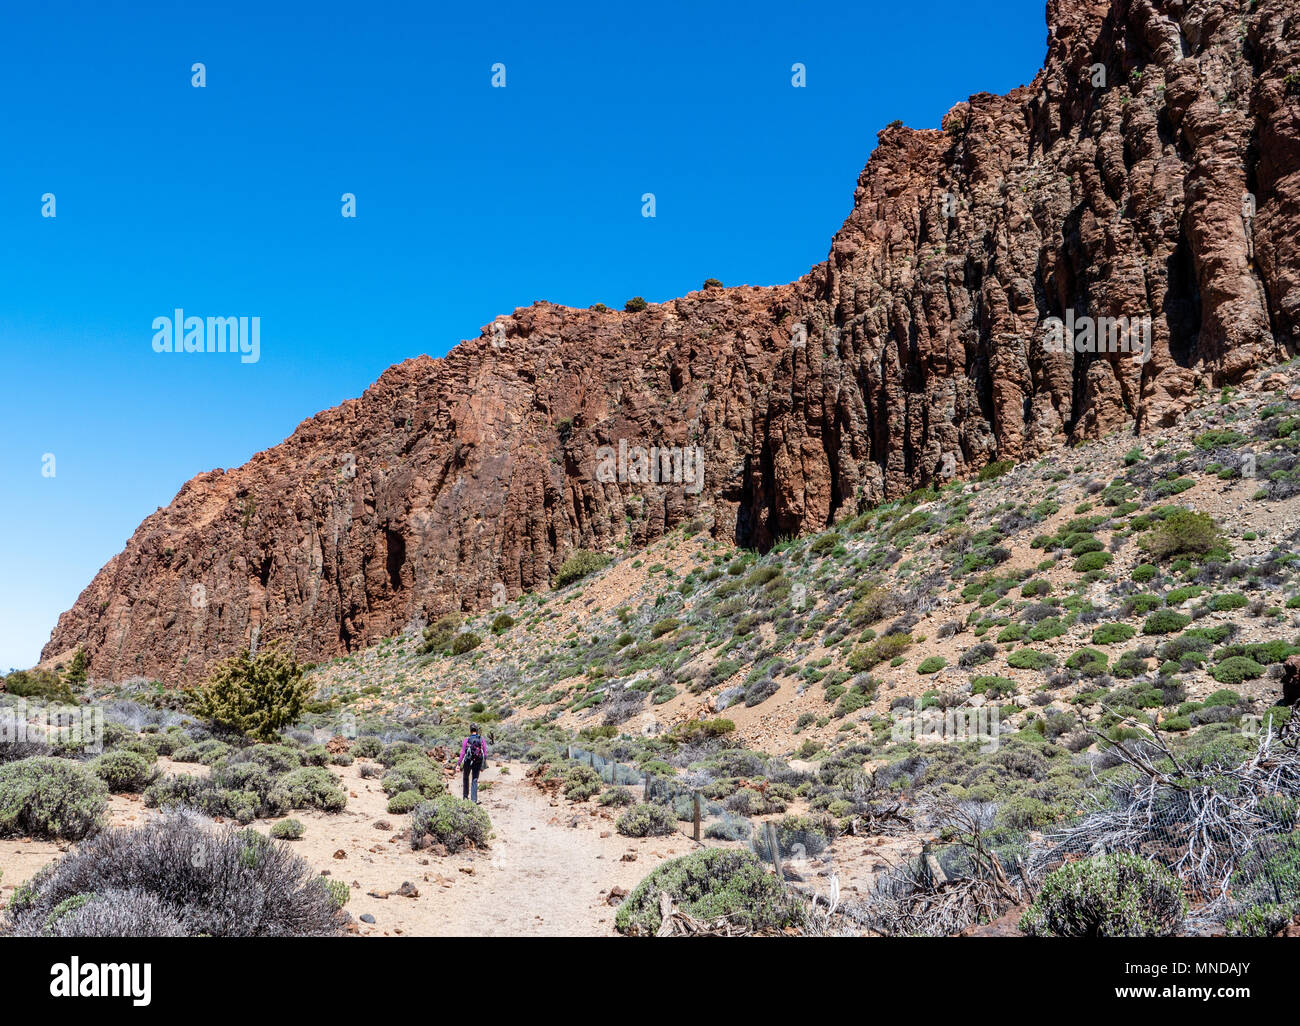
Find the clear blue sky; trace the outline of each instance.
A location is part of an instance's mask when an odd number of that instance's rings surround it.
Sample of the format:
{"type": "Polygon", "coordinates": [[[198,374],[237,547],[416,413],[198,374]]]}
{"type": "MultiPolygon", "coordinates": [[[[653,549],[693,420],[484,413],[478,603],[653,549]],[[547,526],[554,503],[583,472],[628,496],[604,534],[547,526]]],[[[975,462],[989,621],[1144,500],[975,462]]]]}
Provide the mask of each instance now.
{"type": "Polygon", "coordinates": [[[541,298],[572,305],[670,299],[715,276],[727,284],[788,282],[825,257],[879,129],[897,117],[912,127],[936,127],[949,106],[976,91],[1004,92],[1032,79],[1046,50],[1043,1],[902,3],[336,3],[55,3],[7,5],[0,37],[0,327],[6,387],[0,414],[0,669],[32,665],[58,616],[146,517],[198,472],[237,465],[288,436],[305,417],[360,393],[391,364],[422,353],[440,355],[498,315],[541,298]],[[253,365],[222,355],[171,357],[152,351],[152,321],[179,306],[192,314],[260,316],[261,359],[253,365]],[[357,195],[357,219],[341,217],[342,193],[357,195]],[[792,63],[807,65],[807,88],[791,88],[792,63]],[[656,193],[657,217],[641,217],[642,193],[656,193]],[[493,63],[506,64],[506,89],[490,87],[493,63]],[[192,88],[192,63],[206,64],[207,88],[192,88]],[[42,194],[55,194],[56,218],[41,217],[42,194]],[[55,455],[54,477],[42,476],[43,454],[55,455]]]}

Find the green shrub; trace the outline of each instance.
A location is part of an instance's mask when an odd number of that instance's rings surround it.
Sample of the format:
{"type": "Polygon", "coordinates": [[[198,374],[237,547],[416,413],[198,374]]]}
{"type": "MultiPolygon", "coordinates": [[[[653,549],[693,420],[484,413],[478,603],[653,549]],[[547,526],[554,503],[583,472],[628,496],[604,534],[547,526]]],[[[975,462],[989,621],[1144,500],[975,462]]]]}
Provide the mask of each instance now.
{"type": "Polygon", "coordinates": [[[452,639],[451,650],[453,656],[458,656],[466,653],[478,647],[482,641],[480,636],[472,632],[461,632],[452,639]]]}
{"type": "Polygon", "coordinates": [[[588,765],[579,763],[572,766],[565,775],[564,793],[566,797],[573,801],[584,801],[598,794],[602,788],[601,779],[594,769],[588,765]]]}
{"type": "Polygon", "coordinates": [[[1180,509],[1173,512],[1156,526],[1143,541],[1143,546],[1158,563],[1179,556],[1204,555],[1224,546],[1224,539],[1222,533],[1209,514],[1180,509]]]}
{"type": "Polygon", "coordinates": [[[1253,659],[1246,656],[1232,656],[1218,663],[1210,673],[1218,683],[1231,684],[1239,684],[1244,680],[1257,678],[1263,675],[1266,669],[1253,659]]]}
{"type": "Polygon", "coordinates": [[[1176,930],[1188,912],[1180,880],[1165,867],[1134,854],[1120,853],[1087,858],[1066,864],[1048,874],[1034,903],[1020,920],[1019,929],[1031,936],[1091,937],[1141,937],[1168,936],[1176,930]]]}
{"type": "Polygon", "coordinates": [[[943,669],[947,665],[946,660],[940,656],[930,656],[923,660],[917,667],[917,672],[921,674],[931,674],[943,669]]]}
{"type": "Polygon", "coordinates": [[[502,613],[495,617],[492,623],[491,628],[494,634],[500,634],[514,627],[515,625],[515,620],[510,614],[502,613]]]}
{"type": "Polygon", "coordinates": [[[433,623],[428,625],[423,632],[423,641],[417,650],[419,654],[441,653],[448,648],[460,625],[460,617],[455,613],[448,613],[440,617],[433,623]]]}
{"type": "Polygon", "coordinates": [[[1124,623],[1114,622],[1100,625],[1092,632],[1091,640],[1093,644],[1113,644],[1123,642],[1132,638],[1136,632],[1134,628],[1124,623]]]}
{"type": "Polygon", "coordinates": [[[270,835],[273,839],[282,840],[297,840],[304,836],[305,827],[298,819],[288,818],[275,823],[271,828],[270,835]]]}
{"type": "Polygon", "coordinates": [[[610,561],[608,555],[579,549],[566,559],[557,572],[553,586],[557,589],[563,588],[572,583],[606,567],[610,561]]]}
{"type": "Polygon", "coordinates": [[[999,460],[987,464],[977,473],[977,480],[981,482],[991,481],[1009,472],[1015,465],[1013,460],[999,460]]]}
{"type": "Polygon", "coordinates": [[[24,836],[42,839],[80,840],[100,828],[106,807],[106,784],[80,764],[63,759],[39,756],[0,765],[0,836],[24,836]]]}
{"type": "Polygon", "coordinates": [[[286,809],[318,809],[325,812],[339,812],[346,807],[347,795],[337,778],[327,769],[320,767],[303,767],[285,775],[277,781],[272,792],[272,799],[275,804],[286,809]]]}
{"type": "Polygon", "coordinates": [[[626,810],[616,821],[616,829],[622,835],[632,837],[665,836],[676,831],[676,818],[672,810],[663,805],[648,803],[641,803],[626,810]]]}
{"type": "Polygon", "coordinates": [[[1130,576],[1133,581],[1137,583],[1148,583],[1157,575],[1158,571],[1155,565],[1148,563],[1143,563],[1135,567],[1130,576]]]}
{"type": "Polygon", "coordinates": [[[453,853],[464,847],[486,848],[491,834],[491,822],[486,812],[476,803],[444,793],[431,801],[427,801],[416,807],[411,815],[411,845],[414,850],[419,850],[433,841],[442,845],[448,853],[453,853]]]}
{"type": "Polygon", "coordinates": [[[410,789],[400,791],[393,795],[387,803],[387,813],[396,815],[405,814],[410,812],[427,799],[419,790],[410,789]]]}
{"type": "Polygon", "coordinates": [[[1011,653],[1007,659],[1007,664],[1013,668],[1035,670],[1040,670],[1055,664],[1055,659],[1051,654],[1026,648],[1011,653]]]}
{"type": "Polygon", "coordinates": [[[336,910],[341,909],[350,899],[351,889],[345,881],[332,878],[322,878],[329,894],[333,906],[336,910]]]}
{"type": "Polygon", "coordinates": [[[1153,611],[1147,616],[1143,624],[1143,633],[1147,635],[1160,635],[1176,633],[1188,626],[1191,622],[1191,617],[1185,614],[1181,614],[1167,609],[1153,611]]]}
{"type": "Polygon", "coordinates": [[[296,722],[312,691],[311,685],[303,680],[303,672],[294,658],[275,644],[269,644],[254,655],[246,650],[219,663],[204,686],[197,693],[196,709],[199,715],[208,718],[215,724],[264,741],[276,741],[281,728],[296,722]]]}
{"type": "Polygon", "coordinates": [[[735,927],[750,930],[776,930],[803,925],[807,919],[802,904],[791,897],[753,854],[748,851],[724,848],[708,848],[664,863],[642,880],[618,909],[615,919],[616,929],[627,935],[655,936],[662,924],[659,905],[660,892],[666,892],[679,908],[696,919],[709,922],[724,918],[735,927]]]}
{"type": "Polygon", "coordinates": [[[1075,572],[1086,573],[1103,569],[1113,561],[1113,557],[1110,553],[1102,551],[1092,551],[1079,556],[1074,562],[1072,568],[1075,572]]]}
{"type": "Polygon", "coordinates": [[[122,750],[116,750],[103,753],[91,762],[90,767],[107,785],[112,793],[140,793],[157,777],[158,772],[151,761],[134,752],[122,750]]]}
{"type": "Polygon", "coordinates": [[[656,622],[652,627],[650,633],[652,638],[659,638],[678,629],[681,625],[680,621],[674,618],[670,617],[656,622]]]}
{"type": "Polygon", "coordinates": [[[1211,601],[1211,607],[1213,611],[1231,611],[1246,607],[1249,601],[1245,595],[1237,593],[1215,595],[1211,601]]]}
{"type": "Polygon", "coordinates": [[[646,300],[639,296],[634,296],[626,302],[624,308],[626,312],[637,312],[644,311],[649,305],[646,300]]]}
{"type": "Polygon", "coordinates": [[[4,678],[2,690],[17,697],[41,699],[51,701],[71,703],[76,701],[74,694],[65,682],[56,674],[51,671],[39,669],[14,671],[4,678]]]}

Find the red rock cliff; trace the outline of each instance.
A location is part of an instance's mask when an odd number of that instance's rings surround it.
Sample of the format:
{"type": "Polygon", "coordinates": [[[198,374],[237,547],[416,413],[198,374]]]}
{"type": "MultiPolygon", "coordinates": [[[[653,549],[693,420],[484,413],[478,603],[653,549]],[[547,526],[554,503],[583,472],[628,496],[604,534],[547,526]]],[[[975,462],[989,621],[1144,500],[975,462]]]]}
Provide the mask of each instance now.
{"type": "Polygon", "coordinates": [[[443,610],[486,606],[499,582],[509,596],[543,587],[572,549],[640,545],[697,514],[712,517],[718,534],[751,546],[824,526],[838,513],[998,459],[1035,457],[1074,438],[1176,419],[1189,396],[1296,351],[1300,318],[1300,14],[1293,0],[1198,2],[1050,0],[1047,61],[1032,84],[1005,97],[979,93],[949,111],[942,131],[888,127],[858,181],[852,212],[833,240],[828,260],[786,287],[712,288],[632,314],[537,305],[516,311],[442,359],[416,358],[390,369],[361,397],[305,421],[288,440],[233,471],[212,471],[188,482],[169,507],[148,518],[59,621],[42,659],[61,658],[86,645],[95,677],[188,680],[255,637],[288,637],[303,659],[322,659],[363,646],[443,610]],[[703,488],[597,479],[597,447],[627,444],[702,447],[703,488]],[[1151,317],[1151,356],[1044,349],[1045,320],[1077,317],[1151,317]]]}

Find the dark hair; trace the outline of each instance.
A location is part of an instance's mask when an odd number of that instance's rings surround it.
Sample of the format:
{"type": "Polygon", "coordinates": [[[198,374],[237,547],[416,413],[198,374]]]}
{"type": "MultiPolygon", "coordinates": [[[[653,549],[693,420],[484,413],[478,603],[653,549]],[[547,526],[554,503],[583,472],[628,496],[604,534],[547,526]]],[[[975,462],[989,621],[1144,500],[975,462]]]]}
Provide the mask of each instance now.
{"type": "Polygon", "coordinates": [[[479,729],[476,724],[472,724],[470,730],[471,728],[471,734],[475,734],[479,733],[479,729]]]}

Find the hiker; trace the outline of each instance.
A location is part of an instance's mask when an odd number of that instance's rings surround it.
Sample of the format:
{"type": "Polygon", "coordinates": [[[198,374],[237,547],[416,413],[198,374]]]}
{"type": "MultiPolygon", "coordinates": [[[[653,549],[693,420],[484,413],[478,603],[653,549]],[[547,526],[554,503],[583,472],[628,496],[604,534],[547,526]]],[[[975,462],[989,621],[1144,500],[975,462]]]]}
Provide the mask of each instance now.
{"type": "Polygon", "coordinates": [[[463,741],[458,764],[463,771],[463,798],[470,799],[478,805],[477,790],[479,774],[486,764],[487,750],[487,742],[480,736],[478,725],[472,725],[470,734],[463,741]]]}

